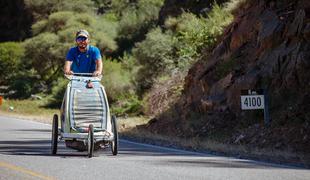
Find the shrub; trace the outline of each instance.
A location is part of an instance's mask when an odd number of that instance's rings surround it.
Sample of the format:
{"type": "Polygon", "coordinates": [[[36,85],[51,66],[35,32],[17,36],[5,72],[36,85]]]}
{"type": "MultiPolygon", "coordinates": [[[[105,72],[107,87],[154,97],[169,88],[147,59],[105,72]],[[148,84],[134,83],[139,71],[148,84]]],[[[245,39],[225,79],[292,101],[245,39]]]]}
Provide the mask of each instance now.
{"type": "Polygon", "coordinates": [[[49,97],[46,105],[44,106],[51,108],[56,108],[60,109],[62,102],[66,89],[68,82],[68,80],[67,80],[62,77],[60,77],[53,83],[50,97],[49,97]]]}
{"type": "Polygon", "coordinates": [[[93,11],[94,3],[90,0],[75,0],[74,3],[70,0],[61,0],[63,1],[55,0],[44,0],[46,1],[38,0],[25,0],[25,4],[27,8],[28,9],[32,12],[35,19],[39,20],[43,19],[47,17],[51,14],[58,11],[71,11],[75,12],[80,13],[90,12],[93,11]]]}
{"type": "Polygon", "coordinates": [[[108,60],[104,60],[103,70],[103,74],[104,74],[102,82],[107,92],[109,100],[113,103],[113,102],[117,101],[118,97],[122,96],[123,94],[127,94],[134,93],[134,88],[131,82],[131,78],[132,74],[127,70],[125,70],[120,62],[108,60]]]}
{"type": "Polygon", "coordinates": [[[111,108],[111,112],[119,116],[134,115],[138,115],[143,114],[143,110],[142,101],[134,94],[130,93],[119,97],[118,98],[117,102],[112,104],[111,108]]]}
{"type": "Polygon", "coordinates": [[[16,73],[19,69],[23,69],[19,66],[23,65],[21,63],[21,59],[22,59],[24,54],[24,50],[23,46],[19,43],[13,42],[7,42],[3,43],[0,43],[0,85],[5,85],[9,84],[9,83],[16,74],[16,73]]]}
{"type": "Polygon", "coordinates": [[[41,79],[49,83],[56,79],[61,71],[64,59],[64,50],[57,35],[52,33],[43,33],[33,38],[26,40],[24,44],[26,50],[25,53],[25,57],[27,61],[31,62],[32,66],[39,74],[41,79]]]}
{"type": "MultiPolygon", "coordinates": [[[[103,69],[104,74],[102,82],[105,87],[108,98],[110,103],[111,109],[113,113],[118,115],[133,114],[138,114],[142,112],[142,107],[141,102],[135,94],[135,88],[132,83],[132,79],[134,76],[135,70],[129,71],[127,67],[121,62],[106,60],[104,62],[104,71],[103,69]]],[[[122,60],[126,61],[125,59],[122,60]]]]}
{"type": "Polygon", "coordinates": [[[174,67],[174,61],[172,57],[173,51],[173,40],[171,35],[162,33],[160,28],[156,28],[151,31],[147,34],[146,39],[140,43],[136,43],[136,47],[133,51],[134,56],[137,60],[141,67],[138,72],[136,78],[138,85],[138,92],[142,93],[151,87],[155,79],[161,74],[167,72],[174,67]]]}
{"type": "Polygon", "coordinates": [[[32,26],[35,36],[25,41],[25,56],[28,62],[29,61],[40,76],[40,77],[48,86],[60,76],[62,75],[62,68],[66,54],[70,47],[74,45],[75,32],[79,29],[84,28],[90,32],[91,36],[91,44],[99,47],[102,51],[106,49],[114,50],[118,48],[115,42],[106,32],[111,32],[116,28],[114,23],[112,28],[104,27],[102,23],[106,23],[110,21],[99,21],[103,19],[93,18],[90,14],[84,13],[78,13],[66,11],[60,11],[51,14],[47,19],[38,22],[32,26]]]}
{"type": "Polygon", "coordinates": [[[34,70],[22,70],[16,73],[16,74],[9,85],[8,90],[9,92],[7,96],[11,97],[9,98],[20,99],[25,99],[30,97],[32,95],[30,94],[35,94],[41,91],[42,89],[42,85],[39,80],[34,70]]]}
{"type": "Polygon", "coordinates": [[[121,48],[120,51],[131,50],[135,42],[141,41],[145,38],[145,34],[152,28],[156,25],[160,8],[163,3],[163,0],[155,0],[157,1],[149,0],[139,0],[134,2],[126,3],[117,3],[119,7],[123,7],[115,14],[119,14],[119,18],[118,35],[117,40],[121,48]]]}
{"type": "Polygon", "coordinates": [[[232,20],[232,16],[230,12],[224,7],[214,4],[213,8],[209,13],[207,18],[202,17],[198,17],[191,13],[184,13],[180,16],[176,18],[168,18],[165,23],[165,27],[172,31],[174,35],[174,45],[176,48],[176,52],[178,67],[182,69],[188,69],[193,62],[202,54],[202,49],[212,49],[216,42],[219,35],[223,32],[223,28],[229,24],[232,20]]]}

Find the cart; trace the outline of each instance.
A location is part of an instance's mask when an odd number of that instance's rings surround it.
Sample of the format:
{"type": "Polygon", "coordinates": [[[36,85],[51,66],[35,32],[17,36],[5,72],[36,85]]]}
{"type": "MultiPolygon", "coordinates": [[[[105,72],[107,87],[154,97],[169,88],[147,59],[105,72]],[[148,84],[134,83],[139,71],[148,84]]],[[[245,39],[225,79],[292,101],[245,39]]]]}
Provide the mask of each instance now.
{"type": "Polygon", "coordinates": [[[70,80],[67,86],[60,111],[60,129],[59,126],[59,119],[57,114],[54,114],[53,119],[52,128],[51,149],[51,153],[56,156],[57,152],[57,145],[59,140],[64,140],[67,147],[81,151],[85,151],[87,150],[89,158],[93,157],[94,150],[104,149],[110,146],[113,155],[118,155],[118,135],[116,117],[110,115],[109,106],[104,86],[100,82],[102,77],[92,77],[90,73],[75,73],[72,75],[65,75],[66,78],[70,80]]]}

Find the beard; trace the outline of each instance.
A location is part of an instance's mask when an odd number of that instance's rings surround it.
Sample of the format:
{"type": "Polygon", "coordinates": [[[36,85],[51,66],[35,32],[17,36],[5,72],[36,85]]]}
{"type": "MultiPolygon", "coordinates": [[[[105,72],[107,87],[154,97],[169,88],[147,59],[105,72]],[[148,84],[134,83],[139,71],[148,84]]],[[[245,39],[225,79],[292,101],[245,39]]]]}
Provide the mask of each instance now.
{"type": "Polygon", "coordinates": [[[81,49],[85,50],[87,48],[87,44],[80,44],[77,46],[81,49]]]}

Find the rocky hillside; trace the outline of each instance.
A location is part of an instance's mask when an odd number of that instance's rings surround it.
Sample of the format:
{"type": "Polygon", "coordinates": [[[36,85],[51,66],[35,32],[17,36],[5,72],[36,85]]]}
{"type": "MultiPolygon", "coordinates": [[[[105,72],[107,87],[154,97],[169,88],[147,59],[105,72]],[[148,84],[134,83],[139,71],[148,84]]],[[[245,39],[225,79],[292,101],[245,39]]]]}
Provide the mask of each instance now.
{"type": "Polygon", "coordinates": [[[149,123],[147,127],[150,131],[182,137],[189,137],[208,138],[229,144],[242,145],[255,149],[282,150],[298,154],[297,160],[304,162],[310,162],[310,76],[310,0],[247,0],[238,10],[235,14],[235,20],[226,30],[217,46],[211,53],[206,52],[206,56],[200,59],[190,70],[185,80],[184,92],[179,102],[166,112],[149,123]],[[240,92],[245,89],[264,89],[268,90],[271,118],[271,123],[269,127],[265,126],[262,111],[241,111],[240,104],[240,92]]]}

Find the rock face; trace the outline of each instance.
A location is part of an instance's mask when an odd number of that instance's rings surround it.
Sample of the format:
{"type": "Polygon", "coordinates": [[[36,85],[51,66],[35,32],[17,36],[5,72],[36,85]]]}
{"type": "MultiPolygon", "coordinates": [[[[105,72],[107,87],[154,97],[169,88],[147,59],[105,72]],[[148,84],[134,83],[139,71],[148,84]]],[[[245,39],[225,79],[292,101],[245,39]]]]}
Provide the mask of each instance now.
{"type": "MultiPolygon", "coordinates": [[[[185,87],[182,98],[175,108],[174,118],[170,116],[170,121],[175,130],[170,132],[183,137],[207,137],[212,138],[222,136],[220,140],[226,143],[247,145],[253,148],[265,148],[285,150],[306,154],[309,159],[310,149],[310,47],[310,1],[306,0],[249,0],[238,9],[235,15],[235,20],[226,30],[220,42],[210,55],[200,59],[190,70],[185,80],[185,87]],[[266,89],[270,98],[270,110],[272,122],[270,127],[264,127],[263,113],[258,111],[241,111],[240,104],[240,92],[245,89],[266,89]]],[[[168,133],[161,125],[161,120],[159,117],[156,123],[149,124],[149,129],[163,129],[161,133],[168,133]]],[[[163,124],[167,125],[167,116],[163,115],[163,124]]]]}

